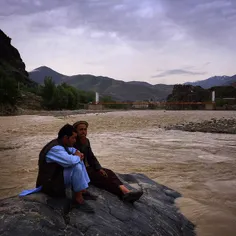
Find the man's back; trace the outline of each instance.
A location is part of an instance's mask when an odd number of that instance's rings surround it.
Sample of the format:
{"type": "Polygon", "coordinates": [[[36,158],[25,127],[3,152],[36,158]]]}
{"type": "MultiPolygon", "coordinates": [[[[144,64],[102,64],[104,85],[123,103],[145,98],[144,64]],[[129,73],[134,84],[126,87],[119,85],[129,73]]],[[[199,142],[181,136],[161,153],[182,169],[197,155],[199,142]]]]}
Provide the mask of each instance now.
{"type": "Polygon", "coordinates": [[[52,196],[65,196],[64,179],[63,172],[64,168],[62,166],[55,162],[49,163],[46,161],[46,156],[49,151],[55,146],[56,146],[60,145],[57,139],[54,139],[45,145],[42,149],[39,155],[38,166],[39,167],[38,171],[38,175],[36,183],[36,187],[42,186],[42,191],[52,196]]]}

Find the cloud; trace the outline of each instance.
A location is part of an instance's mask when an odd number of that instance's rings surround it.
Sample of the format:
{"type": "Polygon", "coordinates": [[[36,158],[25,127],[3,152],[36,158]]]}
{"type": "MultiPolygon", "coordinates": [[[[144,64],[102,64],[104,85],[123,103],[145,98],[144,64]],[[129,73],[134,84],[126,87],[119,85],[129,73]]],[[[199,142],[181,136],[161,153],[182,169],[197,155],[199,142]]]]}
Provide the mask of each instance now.
{"type": "Polygon", "coordinates": [[[172,80],[185,82],[187,75],[192,75],[192,79],[201,79],[202,75],[210,76],[217,74],[234,74],[236,69],[235,54],[236,46],[235,42],[236,34],[236,0],[230,0],[103,0],[0,0],[0,24],[2,29],[13,39],[13,43],[19,50],[28,68],[32,68],[45,64],[68,74],[83,73],[92,73],[101,74],[120,79],[125,78],[135,80],[146,80],[156,83],[155,78],[172,83],[172,80]],[[157,75],[150,78],[150,71],[155,71],[157,75]],[[157,64],[162,71],[156,71],[157,64]],[[180,68],[171,71],[170,68],[180,68]],[[32,55],[38,56],[32,59],[32,55]]]}
{"type": "Polygon", "coordinates": [[[180,69],[171,69],[173,70],[168,70],[153,76],[151,77],[153,78],[157,78],[170,76],[175,75],[190,75],[194,76],[199,75],[203,75],[207,73],[205,72],[196,72],[180,69]]]}
{"type": "Polygon", "coordinates": [[[69,5],[74,3],[74,0],[63,0],[65,1],[57,0],[52,0],[48,1],[42,0],[1,0],[0,5],[0,16],[5,16],[5,17],[13,15],[15,16],[18,15],[24,15],[37,14],[37,13],[49,11],[57,9],[61,7],[65,7],[69,5]]]}
{"type": "Polygon", "coordinates": [[[165,7],[167,17],[175,22],[179,26],[184,28],[186,33],[192,37],[197,41],[214,44],[221,46],[225,46],[229,48],[233,47],[235,48],[234,38],[236,35],[236,0],[178,0],[174,1],[170,0],[162,0],[165,7]]]}
{"type": "Polygon", "coordinates": [[[74,28],[85,28],[89,31],[95,31],[99,34],[116,34],[119,39],[147,43],[152,43],[160,46],[164,46],[169,42],[181,42],[185,40],[192,40],[196,42],[215,44],[225,47],[236,47],[234,41],[236,34],[236,0],[169,0],[144,0],[140,1],[134,0],[63,0],[52,0],[48,1],[42,0],[1,0],[0,6],[0,15],[5,17],[13,15],[32,15],[31,28],[38,31],[56,27],[74,28]]]}
{"type": "Polygon", "coordinates": [[[58,0],[42,1],[37,0],[37,5],[36,1],[18,0],[4,0],[0,3],[1,7],[0,14],[2,16],[9,17],[13,15],[24,16],[31,16],[30,27],[32,31],[38,31],[56,27],[63,27],[67,29],[71,29],[84,28],[88,31],[96,31],[97,33],[110,35],[115,34],[119,39],[141,42],[165,43],[166,39],[177,40],[183,37],[183,33],[176,24],[165,17],[164,11],[160,0],[145,0],[141,1],[131,0],[82,0],[78,1],[68,0],[62,1],[58,0]]]}

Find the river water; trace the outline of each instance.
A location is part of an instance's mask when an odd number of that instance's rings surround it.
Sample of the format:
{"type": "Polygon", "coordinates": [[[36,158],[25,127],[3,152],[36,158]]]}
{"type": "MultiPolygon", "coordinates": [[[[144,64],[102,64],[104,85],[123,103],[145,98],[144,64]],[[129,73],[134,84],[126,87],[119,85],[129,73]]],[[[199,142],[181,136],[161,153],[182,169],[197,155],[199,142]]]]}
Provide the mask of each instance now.
{"type": "Polygon", "coordinates": [[[194,133],[170,130],[166,131],[162,128],[169,124],[188,121],[197,121],[215,118],[236,118],[236,112],[227,111],[127,111],[98,114],[88,114],[56,117],[50,116],[39,116],[33,115],[9,117],[0,117],[0,164],[1,168],[0,177],[0,199],[18,194],[22,189],[34,187],[37,173],[37,167],[38,153],[45,143],[56,137],[58,129],[66,123],[72,123],[80,119],[85,119],[90,122],[89,135],[93,150],[102,165],[120,173],[129,173],[136,172],[143,173],[159,183],[163,184],[181,193],[183,197],[179,198],[176,202],[183,214],[196,225],[197,234],[203,236],[236,236],[236,135],[202,133],[198,132],[194,133]]]}

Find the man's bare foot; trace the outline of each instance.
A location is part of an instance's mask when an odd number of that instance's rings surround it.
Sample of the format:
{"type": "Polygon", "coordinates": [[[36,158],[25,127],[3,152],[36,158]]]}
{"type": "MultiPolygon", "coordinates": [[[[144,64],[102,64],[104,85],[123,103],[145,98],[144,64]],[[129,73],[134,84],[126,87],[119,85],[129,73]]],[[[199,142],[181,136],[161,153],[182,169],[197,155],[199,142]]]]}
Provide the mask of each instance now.
{"type": "Polygon", "coordinates": [[[125,185],[120,185],[119,187],[123,194],[129,193],[131,191],[124,186],[125,185]]]}
{"type": "Polygon", "coordinates": [[[71,205],[73,206],[71,207],[74,207],[81,210],[82,211],[88,213],[93,213],[95,212],[93,208],[94,207],[92,207],[86,202],[85,202],[82,194],[83,192],[81,191],[76,193],[75,194],[75,203],[71,205]]]}

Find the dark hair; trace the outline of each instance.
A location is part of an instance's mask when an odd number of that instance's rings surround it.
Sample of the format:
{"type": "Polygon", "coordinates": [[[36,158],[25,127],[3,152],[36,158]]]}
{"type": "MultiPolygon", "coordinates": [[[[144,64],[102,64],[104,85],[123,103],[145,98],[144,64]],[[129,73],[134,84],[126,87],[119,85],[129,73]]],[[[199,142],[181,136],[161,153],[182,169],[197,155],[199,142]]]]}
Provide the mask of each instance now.
{"type": "Polygon", "coordinates": [[[68,136],[69,137],[73,135],[73,133],[77,133],[76,132],[75,128],[71,125],[69,124],[64,125],[59,131],[58,134],[58,138],[60,139],[64,137],[64,136],[68,136]]]}

